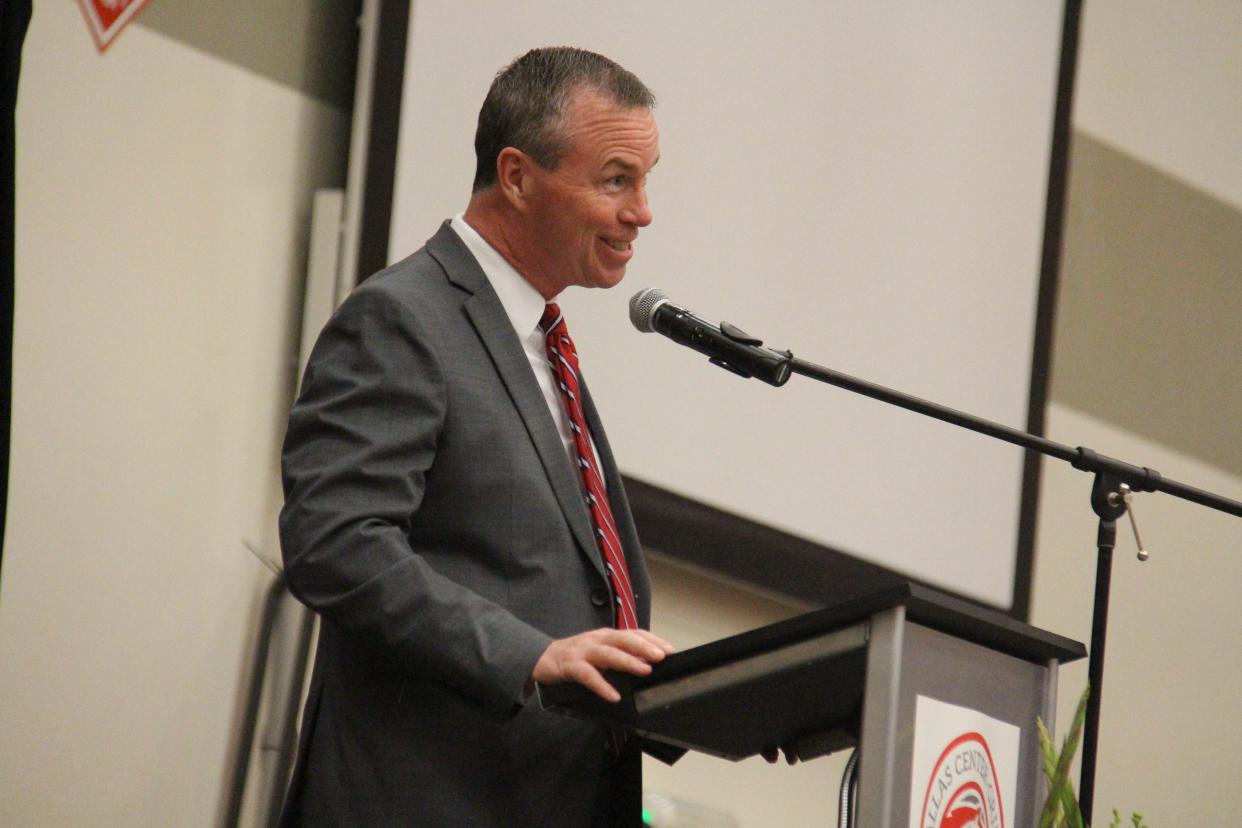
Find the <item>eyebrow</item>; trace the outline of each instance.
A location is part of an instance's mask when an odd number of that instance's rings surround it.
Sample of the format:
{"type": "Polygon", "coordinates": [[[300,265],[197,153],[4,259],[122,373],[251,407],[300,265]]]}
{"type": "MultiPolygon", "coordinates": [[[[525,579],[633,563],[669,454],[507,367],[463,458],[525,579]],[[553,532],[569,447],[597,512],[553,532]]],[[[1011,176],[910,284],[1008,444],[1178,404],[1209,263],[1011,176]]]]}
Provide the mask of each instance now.
{"type": "MultiPolygon", "coordinates": [[[[633,163],[616,158],[607,160],[603,168],[606,170],[612,167],[619,167],[628,173],[636,173],[640,168],[633,163]]],[[[652,164],[649,170],[654,168],[661,158],[658,155],[656,159],[652,164]]]]}

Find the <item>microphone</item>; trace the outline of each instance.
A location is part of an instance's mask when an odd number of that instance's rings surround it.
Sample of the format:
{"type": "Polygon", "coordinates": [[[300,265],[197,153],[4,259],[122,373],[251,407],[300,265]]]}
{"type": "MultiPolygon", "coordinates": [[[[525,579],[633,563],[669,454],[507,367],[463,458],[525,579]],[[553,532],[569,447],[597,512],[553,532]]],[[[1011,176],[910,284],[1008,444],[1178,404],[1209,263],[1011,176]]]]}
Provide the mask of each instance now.
{"type": "Polygon", "coordinates": [[[631,321],[640,332],[658,332],[709,357],[710,362],[745,378],[753,377],[778,387],[787,382],[791,374],[792,354],[762,347],[762,341],[723,321],[717,326],[697,317],[690,311],[672,304],[664,290],[649,288],[636,293],[630,300],[629,312],[631,321]]]}

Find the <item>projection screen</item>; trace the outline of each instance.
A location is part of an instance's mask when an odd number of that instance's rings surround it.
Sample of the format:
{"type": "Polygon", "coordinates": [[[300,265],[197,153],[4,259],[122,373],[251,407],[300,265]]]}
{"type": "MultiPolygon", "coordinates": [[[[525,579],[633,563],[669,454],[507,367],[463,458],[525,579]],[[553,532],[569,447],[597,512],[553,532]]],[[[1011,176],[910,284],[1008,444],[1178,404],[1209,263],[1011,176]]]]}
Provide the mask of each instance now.
{"type": "Polygon", "coordinates": [[[662,159],[647,183],[655,221],[640,234],[625,283],[612,291],[567,290],[561,300],[619,463],[627,475],[1003,609],[1012,606],[1023,462],[1021,450],[798,377],[780,390],[729,374],[664,338],[634,331],[626,316],[628,298],[652,285],[709,320],[723,319],[805,359],[1019,428],[1026,428],[1061,41],[1062,5],[1043,0],[952,2],[470,2],[419,0],[410,9],[388,254],[394,262],[421,246],[444,219],[465,209],[474,167],[472,140],[478,108],[495,71],[533,45],[571,44],[605,53],[638,74],[656,93],[662,159]]]}

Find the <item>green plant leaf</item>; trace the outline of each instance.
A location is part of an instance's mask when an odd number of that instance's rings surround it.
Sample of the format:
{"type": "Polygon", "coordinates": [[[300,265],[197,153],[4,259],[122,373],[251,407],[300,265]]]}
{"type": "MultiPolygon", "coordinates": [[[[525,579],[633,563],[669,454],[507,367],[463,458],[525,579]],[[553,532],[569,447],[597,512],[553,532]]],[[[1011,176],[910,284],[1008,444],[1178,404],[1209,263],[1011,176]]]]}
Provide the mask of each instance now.
{"type": "Polygon", "coordinates": [[[1070,731],[1058,752],[1052,738],[1041,719],[1036,722],[1044,774],[1048,778],[1049,792],[1041,814],[1039,828],[1086,828],[1069,773],[1073,757],[1077,750],[1084,724],[1089,690],[1084,690],[1077,706],[1070,731]]]}
{"type": "Polygon", "coordinates": [[[1079,804],[1069,775],[1072,760],[1077,751],[1085,722],[1086,710],[1090,692],[1090,687],[1084,689],[1077,706],[1070,730],[1061,748],[1056,771],[1061,784],[1062,803],[1068,818],[1067,822],[1070,828],[1086,828],[1079,804]]]}
{"type": "MultiPolygon", "coordinates": [[[[1073,783],[1069,778],[1069,770],[1079,746],[1084,726],[1089,693],[1088,687],[1080,697],[1070,729],[1058,751],[1044,722],[1037,717],[1036,723],[1042,770],[1049,783],[1049,791],[1040,814],[1039,828],[1089,828],[1084,820],[1073,783]]],[[[1149,828],[1140,813],[1134,812],[1130,815],[1131,828],[1149,828]]],[[[1118,809],[1113,809],[1109,828],[1122,828],[1122,818],[1118,809]]]]}
{"type": "Polygon", "coordinates": [[[1049,783],[1049,792],[1042,809],[1038,828],[1053,828],[1055,822],[1059,819],[1058,808],[1060,797],[1055,782],[1055,770],[1058,758],[1058,754],[1052,739],[1042,719],[1037,717],[1037,730],[1041,756],[1043,772],[1049,783]]]}

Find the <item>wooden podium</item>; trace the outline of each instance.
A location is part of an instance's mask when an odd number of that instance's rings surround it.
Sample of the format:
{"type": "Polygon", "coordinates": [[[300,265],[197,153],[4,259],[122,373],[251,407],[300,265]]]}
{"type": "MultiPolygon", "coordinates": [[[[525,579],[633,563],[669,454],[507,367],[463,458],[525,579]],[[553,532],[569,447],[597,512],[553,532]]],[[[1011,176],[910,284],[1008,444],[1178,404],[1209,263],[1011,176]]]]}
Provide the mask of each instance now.
{"type": "Polygon", "coordinates": [[[804,760],[856,745],[860,755],[856,823],[857,828],[907,828],[910,824],[916,705],[920,696],[982,714],[1018,729],[1017,778],[1005,826],[1034,826],[1043,791],[1036,718],[1054,722],[1058,665],[1084,657],[1084,645],[914,583],[902,583],[804,615],[671,655],[644,678],[609,672],[607,678],[623,695],[621,703],[608,704],[578,685],[541,686],[538,691],[544,707],[621,726],[645,737],[648,752],[669,761],[689,749],[735,761],[755,755],[767,747],[794,743],[804,760]]]}

